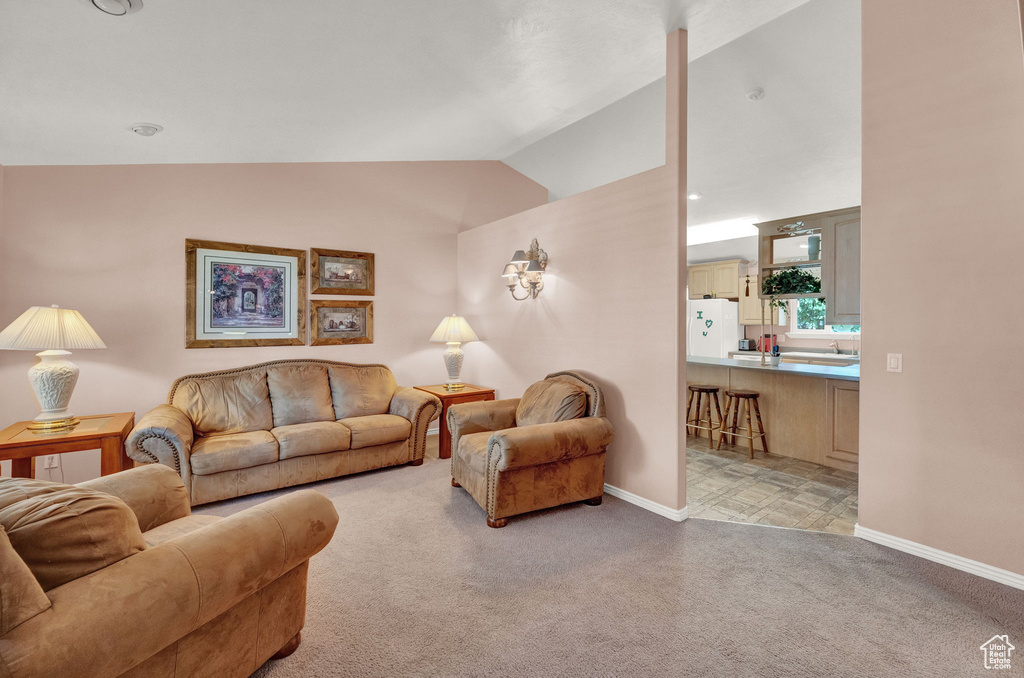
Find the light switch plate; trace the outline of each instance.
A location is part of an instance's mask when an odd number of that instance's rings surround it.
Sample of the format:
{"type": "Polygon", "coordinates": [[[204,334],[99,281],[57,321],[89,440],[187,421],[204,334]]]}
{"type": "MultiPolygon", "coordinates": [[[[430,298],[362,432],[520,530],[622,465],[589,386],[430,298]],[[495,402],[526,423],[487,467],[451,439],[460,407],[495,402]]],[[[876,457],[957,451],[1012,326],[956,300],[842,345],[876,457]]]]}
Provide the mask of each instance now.
{"type": "Polygon", "coordinates": [[[887,356],[887,371],[891,372],[902,373],[902,354],[890,353],[887,356]]]}

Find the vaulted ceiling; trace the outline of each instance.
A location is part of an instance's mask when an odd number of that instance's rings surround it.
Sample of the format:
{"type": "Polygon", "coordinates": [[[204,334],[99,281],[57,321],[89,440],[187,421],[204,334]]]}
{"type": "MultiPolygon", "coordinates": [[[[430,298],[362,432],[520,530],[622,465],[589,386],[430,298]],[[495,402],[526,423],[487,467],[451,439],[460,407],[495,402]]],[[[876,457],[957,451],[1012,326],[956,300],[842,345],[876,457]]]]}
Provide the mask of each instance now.
{"type": "Polygon", "coordinates": [[[63,164],[354,161],[445,159],[500,159],[664,76],[665,32],[680,26],[689,29],[691,61],[800,5],[807,0],[409,0],[291,0],[146,0],[142,11],[122,17],[106,16],[84,0],[0,0],[0,165],[63,164]],[[142,138],[129,130],[136,122],[158,123],[166,129],[156,137],[142,138]]]}

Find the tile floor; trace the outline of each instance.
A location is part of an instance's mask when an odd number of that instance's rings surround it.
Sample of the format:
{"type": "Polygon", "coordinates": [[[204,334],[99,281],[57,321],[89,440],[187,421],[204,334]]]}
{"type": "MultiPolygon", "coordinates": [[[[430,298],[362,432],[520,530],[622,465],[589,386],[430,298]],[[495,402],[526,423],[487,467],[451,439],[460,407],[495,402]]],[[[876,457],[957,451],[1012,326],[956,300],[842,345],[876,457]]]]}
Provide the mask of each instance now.
{"type": "Polygon", "coordinates": [[[857,516],[857,474],[777,455],[765,455],[757,450],[751,460],[746,449],[724,444],[720,451],[709,449],[707,439],[690,437],[687,442],[687,501],[690,517],[803,529],[852,535],[857,516]]]}

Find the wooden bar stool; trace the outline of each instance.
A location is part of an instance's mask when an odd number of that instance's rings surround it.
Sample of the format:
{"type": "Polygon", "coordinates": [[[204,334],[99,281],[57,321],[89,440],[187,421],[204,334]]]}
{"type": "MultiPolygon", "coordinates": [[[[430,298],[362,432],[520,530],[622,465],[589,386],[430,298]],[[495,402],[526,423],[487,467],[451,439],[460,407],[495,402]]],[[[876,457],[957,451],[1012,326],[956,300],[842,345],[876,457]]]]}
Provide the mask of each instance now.
{"type": "Polygon", "coordinates": [[[713,430],[723,430],[724,421],[718,395],[719,387],[711,385],[688,385],[689,395],[686,414],[687,433],[699,437],[702,430],[708,432],[709,447],[714,445],[713,430]],[[711,403],[713,402],[717,418],[717,425],[712,419],[711,403]],[[694,413],[691,419],[691,409],[694,413]],[[706,426],[702,425],[706,422],[706,426]]]}
{"type": "Polygon", "coordinates": [[[750,457],[754,458],[754,439],[759,437],[765,455],[769,454],[765,431],[762,422],[758,401],[759,393],[755,391],[738,389],[726,390],[727,400],[725,418],[722,425],[717,448],[721,448],[722,441],[727,435],[731,435],[730,444],[735,444],[737,437],[747,439],[750,457]],[[737,434],[737,424],[742,425],[743,418],[739,415],[741,402],[745,404],[745,415],[747,427],[747,435],[737,434]],[[759,433],[754,435],[751,417],[751,405],[755,414],[759,433]]]}

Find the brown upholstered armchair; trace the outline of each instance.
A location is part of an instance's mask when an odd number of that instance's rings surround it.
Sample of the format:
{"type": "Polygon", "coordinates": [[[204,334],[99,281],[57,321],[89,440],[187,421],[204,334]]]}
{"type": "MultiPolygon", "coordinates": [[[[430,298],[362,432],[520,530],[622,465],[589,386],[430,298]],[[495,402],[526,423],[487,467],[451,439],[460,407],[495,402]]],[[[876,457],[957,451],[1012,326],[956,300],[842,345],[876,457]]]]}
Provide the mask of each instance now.
{"type": "Polygon", "coordinates": [[[591,379],[578,372],[565,371],[551,374],[528,388],[522,398],[452,405],[448,412],[447,422],[452,439],[452,486],[464,488],[487,513],[487,525],[496,528],[505,526],[510,516],[579,501],[592,505],[601,504],[604,483],[605,451],[614,438],[613,426],[606,417],[601,391],[591,379]]]}
{"type": "Polygon", "coordinates": [[[0,478],[0,677],[13,678],[60,676],[82,678],[202,677],[241,678],[250,674],[269,658],[286,656],[297,647],[305,616],[306,583],[309,558],[329,543],[339,518],[331,501],[313,490],[294,492],[224,518],[190,514],[189,498],[180,476],[173,469],[155,463],[73,486],[28,479],[0,478]]]}

